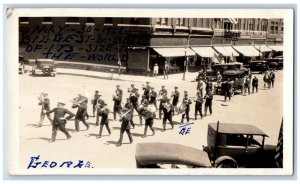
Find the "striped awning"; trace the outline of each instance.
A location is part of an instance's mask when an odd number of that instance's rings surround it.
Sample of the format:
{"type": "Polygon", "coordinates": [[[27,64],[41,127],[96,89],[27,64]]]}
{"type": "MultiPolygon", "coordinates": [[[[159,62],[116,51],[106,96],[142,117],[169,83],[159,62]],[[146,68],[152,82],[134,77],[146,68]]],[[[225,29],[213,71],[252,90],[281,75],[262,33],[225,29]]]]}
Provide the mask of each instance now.
{"type": "Polygon", "coordinates": [[[268,45],[269,48],[273,50],[278,52],[283,51],[283,45],[268,45]]]}
{"type": "Polygon", "coordinates": [[[215,50],[212,49],[212,47],[191,47],[192,50],[197,54],[202,57],[214,57],[216,54],[215,50]]]}
{"type": "Polygon", "coordinates": [[[251,45],[247,45],[245,46],[233,46],[234,49],[243,55],[247,57],[249,57],[260,56],[260,52],[251,45]]]}
{"type": "Polygon", "coordinates": [[[227,18],[226,17],[225,22],[226,20],[233,24],[237,24],[237,21],[233,18],[227,18]]]}
{"type": "Polygon", "coordinates": [[[153,48],[155,52],[156,52],[160,55],[164,57],[175,57],[190,56],[194,56],[197,54],[189,48],[153,48]]]}
{"type": "Polygon", "coordinates": [[[270,52],[273,50],[271,49],[265,45],[254,45],[254,46],[258,51],[263,52],[270,52]]]}
{"type": "Polygon", "coordinates": [[[214,46],[213,48],[222,55],[226,57],[236,56],[240,56],[239,55],[231,46],[214,46]]]}

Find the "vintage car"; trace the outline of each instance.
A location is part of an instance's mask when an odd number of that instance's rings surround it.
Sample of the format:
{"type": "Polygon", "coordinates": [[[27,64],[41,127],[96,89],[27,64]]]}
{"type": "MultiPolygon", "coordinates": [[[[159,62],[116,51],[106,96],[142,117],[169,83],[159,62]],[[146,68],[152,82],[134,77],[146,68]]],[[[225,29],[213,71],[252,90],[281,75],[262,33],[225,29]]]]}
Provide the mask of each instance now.
{"type": "Polygon", "coordinates": [[[54,60],[48,59],[37,59],[36,61],[36,65],[32,67],[32,74],[35,75],[40,75],[53,76],[53,78],[56,74],[56,70],[54,60]]]}
{"type": "Polygon", "coordinates": [[[214,94],[224,95],[226,89],[225,88],[225,83],[228,82],[228,78],[229,79],[232,85],[232,91],[231,89],[232,94],[239,92],[243,93],[242,92],[242,90],[244,90],[243,86],[245,81],[244,75],[245,77],[246,73],[242,71],[231,70],[223,72],[222,78],[222,82],[218,85],[217,83],[214,87],[214,90],[215,88],[214,94]]]}
{"type": "Polygon", "coordinates": [[[253,73],[253,71],[255,72],[264,73],[268,68],[267,61],[263,60],[253,60],[255,61],[250,61],[250,68],[253,73]]]}
{"type": "Polygon", "coordinates": [[[223,167],[231,167],[235,168],[237,165],[231,162],[233,160],[228,160],[226,156],[218,159],[217,161],[212,164],[207,153],[207,152],[190,147],[178,144],[166,143],[157,142],[155,143],[138,143],[136,148],[136,152],[135,156],[137,168],[163,168],[167,169],[172,168],[200,168],[223,167]]]}
{"type": "Polygon", "coordinates": [[[254,125],[245,124],[223,123],[208,123],[207,145],[202,149],[207,152],[212,162],[216,161],[219,157],[226,156],[232,159],[237,163],[238,167],[255,168],[276,168],[275,159],[275,153],[276,145],[265,145],[265,140],[268,135],[254,125]]]}
{"type": "Polygon", "coordinates": [[[246,74],[249,74],[249,70],[243,66],[243,63],[237,62],[231,62],[233,63],[216,64],[212,66],[212,69],[207,71],[207,77],[211,80],[215,80],[218,72],[223,76],[223,73],[226,71],[240,71],[246,74]]]}
{"type": "Polygon", "coordinates": [[[281,56],[276,56],[278,57],[270,58],[265,58],[265,59],[267,62],[268,67],[272,69],[276,69],[278,70],[283,69],[283,57],[281,56]]]}

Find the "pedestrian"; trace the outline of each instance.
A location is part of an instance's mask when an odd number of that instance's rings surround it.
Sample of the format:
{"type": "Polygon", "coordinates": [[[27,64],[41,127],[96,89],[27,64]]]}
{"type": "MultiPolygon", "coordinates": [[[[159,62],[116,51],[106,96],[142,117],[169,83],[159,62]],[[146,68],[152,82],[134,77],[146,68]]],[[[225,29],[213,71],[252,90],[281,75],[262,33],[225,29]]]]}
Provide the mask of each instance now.
{"type": "Polygon", "coordinates": [[[119,94],[114,96],[113,97],[114,105],[113,110],[113,114],[115,122],[117,120],[116,118],[116,114],[120,115],[118,116],[121,117],[122,106],[121,103],[121,97],[119,95],[121,94],[117,93],[119,94]]]}
{"type": "Polygon", "coordinates": [[[174,117],[175,109],[175,108],[179,102],[180,92],[179,93],[178,88],[176,85],[174,88],[175,91],[172,93],[171,98],[173,98],[172,101],[172,106],[173,108],[172,111],[174,117]]]}
{"type": "Polygon", "coordinates": [[[111,133],[109,125],[109,121],[108,116],[110,111],[107,107],[107,104],[102,104],[104,105],[103,108],[100,109],[101,122],[100,123],[100,129],[98,138],[101,138],[102,134],[103,126],[105,125],[106,128],[110,136],[111,134],[111,133]]]}
{"type": "Polygon", "coordinates": [[[203,97],[203,80],[201,79],[199,79],[197,85],[197,91],[199,91],[203,97]]]}
{"type": "Polygon", "coordinates": [[[130,99],[130,98],[125,99],[127,100],[124,106],[126,109],[130,110],[129,114],[130,112],[130,123],[134,129],[135,127],[135,125],[133,121],[133,110],[134,108],[130,99]]]}
{"type": "Polygon", "coordinates": [[[199,93],[201,92],[197,93],[197,96],[195,102],[195,120],[197,120],[197,117],[198,111],[202,120],[203,117],[202,110],[203,98],[201,93],[199,93]]]}
{"type": "Polygon", "coordinates": [[[224,100],[226,103],[227,100],[227,96],[229,98],[229,102],[231,100],[230,87],[229,88],[230,83],[230,79],[228,77],[227,81],[224,82],[222,86],[224,93],[224,100]]]}
{"type": "Polygon", "coordinates": [[[161,90],[159,92],[159,98],[158,100],[160,101],[159,110],[159,118],[161,121],[161,114],[163,110],[163,108],[162,104],[165,103],[166,103],[167,97],[167,89],[166,91],[165,86],[162,86],[161,90]]]}
{"type": "Polygon", "coordinates": [[[207,116],[207,110],[208,108],[211,116],[212,113],[212,106],[213,94],[211,90],[209,90],[205,97],[205,116],[207,116]]]}
{"type": "Polygon", "coordinates": [[[256,89],[256,94],[258,91],[258,80],[256,76],[255,75],[252,81],[252,93],[254,93],[254,89],[256,89]]]}
{"type": "Polygon", "coordinates": [[[220,86],[220,84],[221,86],[222,76],[218,70],[217,73],[217,86],[220,86]]]}
{"type": "Polygon", "coordinates": [[[97,101],[96,108],[96,126],[99,126],[99,122],[100,112],[99,112],[102,107],[103,109],[104,104],[106,104],[104,100],[103,100],[101,95],[99,95],[99,97],[97,101]]]}
{"type": "Polygon", "coordinates": [[[94,96],[91,101],[91,102],[93,106],[93,117],[95,117],[96,108],[97,102],[99,98],[100,97],[99,92],[100,91],[96,90],[94,96]]]}
{"type": "Polygon", "coordinates": [[[157,77],[159,68],[157,64],[156,62],[153,68],[153,76],[156,77],[157,77]]]}
{"type": "Polygon", "coordinates": [[[167,61],[165,61],[163,70],[164,78],[165,80],[167,78],[168,79],[169,66],[167,61]]]}
{"type": "Polygon", "coordinates": [[[120,130],[120,137],[117,143],[117,146],[121,146],[122,145],[123,137],[124,132],[126,132],[128,136],[130,143],[134,142],[133,141],[133,140],[130,130],[130,125],[129,123],[132,118],[131,115],[130,111],[132,110],[125,108],[123,109],[122,110],[123,115],[122,118],[118,121],[122,122],[120,130]]]}
{"type": "Polygon", "coordinates": [[[40,97],[39,98],[40,101],[38,105],[41,105],[42,106],[40,116],[40,120],[37,126],[38,127],[42,127],[42,126],[45,116],[47,116],[47,117],[51,123],[52,125],[53,120],[52,120],[50,115],[45,112],[47,112],[51,111],[50,110],[50,99],[48,98],[48,94],[46,93],[41,93],[40,97]]]}
{"type": "Polygon", "coordinates": [[[58,102],[57,105],[57,107],[52,110],[51,110],[45,113],[48,114],[50,114],[54,112],[54,117],[52,125],[52,137],[50,141],[49,141],[50,143],[55,141],[56,139],[57,131],[58,129],[64,133],[66,135],[67,139],[70,139],[71,137],[67,130],[65,129],[66,121],[72,119],[70,118],[74,117],[74,114],[65,108],[64,109],[65,103],[61,102],[58,102]],[[65,117],[64,118],[65,114],[69,114],[69,116],[65,117]]]}
{"type": "Polygon", "coordinates": [[[272,89],[274,87],[275,75],[274,71],[272,70],[270,73],[270,78],[272,89]]]}
{"type": "Polygon", "coordinates": [[[152,132],[152,135],[155,135],[155,131],[153,127],[154,119],[154,113],[149,110],[148,107],[149,104],[146,101],[143,105],[143,108],[141,109],[141,113],[145,120],[145,125],[143,138],[144,138],[147,136],[147,132],[148,126],[152,132]]]}
{"type": "Polygon", "coordinates": [[[270,80],[270,76],[268,70],[265,72],[263,79],[264,81],[264,88],[266,88],[266,85],[270,90],[270,82],[271,84],[270,80]]]}
{"type": "Polygon", "coordinates": [[[72,105],[72,108],[77,108],[77,112],[75,116],[75,129],[78,133],[79,129],[79,124],[80,120],[86,127],[86,131],[87,130],[89,129],[89,125],[85,120],[85,119],[87,116],[87,103],[86,98],[81,98],[81,100],[76,102],[76,103],[72,105]]]}
{"type": "Polygon", "coordinates": [[[247,92],[247,90],[249,95],[250,95],[250,91],[251,81],[250,77],[248,76],[245,81],[245,85],[244,83],[245,89],[245,96],[247,92]]]}
{"type": "Polygon", "coordinates": [[[166,125],[167,119],[171,125],[172,130],[174,127],[174,125],[172,119],[172,104],[170,103],[170,99],[167,98],[165,103],[162,103],[163,109],[163,131],[167,130],[166,129],[166,125]]]}
{"type": "Polygon", "coordinates": [[[182,124],[185,117],[186,115],[187,123],[189,123],[189,118],[190,104],[192,104],[192,101],[189,99],[187,91],[185,91],[184,97],[182,103],[184,107],[184,113],[182,115],[181,122],[182,124]]]}

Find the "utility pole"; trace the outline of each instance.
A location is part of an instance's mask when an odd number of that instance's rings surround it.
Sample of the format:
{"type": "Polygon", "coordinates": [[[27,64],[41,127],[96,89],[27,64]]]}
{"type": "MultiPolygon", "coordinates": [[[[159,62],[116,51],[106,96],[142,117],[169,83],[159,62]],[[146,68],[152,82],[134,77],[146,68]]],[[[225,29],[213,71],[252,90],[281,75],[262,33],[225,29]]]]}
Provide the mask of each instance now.
{"type": "Polygon", "coordinates": [[[187,66],[186,68],[187,64],[187,55],[186,57],[187,48],[185,48],[185,56],[184,65],[183,78],[182,80],[185,80],[185,76],[186,70],[187,66]]]}

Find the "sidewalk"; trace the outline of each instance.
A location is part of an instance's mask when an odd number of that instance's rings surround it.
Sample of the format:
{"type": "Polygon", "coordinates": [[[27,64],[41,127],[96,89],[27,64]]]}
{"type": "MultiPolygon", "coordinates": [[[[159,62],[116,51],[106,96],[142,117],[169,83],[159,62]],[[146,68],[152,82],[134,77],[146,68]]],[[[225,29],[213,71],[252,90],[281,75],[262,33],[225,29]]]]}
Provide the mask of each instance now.
{"type": "MultiPolygon", "coordinates": [[[[148,81],[152,83],[176,83],[181,82],[183,77],[183,73],[174,74],[170,74],[168,79],[164,80],[164,79],[163,75],[161,75],[155,78],[156,77],[150,77],[142,75],[137,75],[131,74],[133,75],[127,74],[123,74],[119,75],[115,73],[103,72],[95,71],[81,70],[75,69],[57,68],[57,74],[60,75],[68,75],[81,76],[95,78],[111,80],[118,80],[134,82],[140,82],[144,83],[148,81]]],[[[193,81],[196,77],[198,73],[199,72],[187,72],[185,76],[185,81],[188,82],[193,81]]]]}

